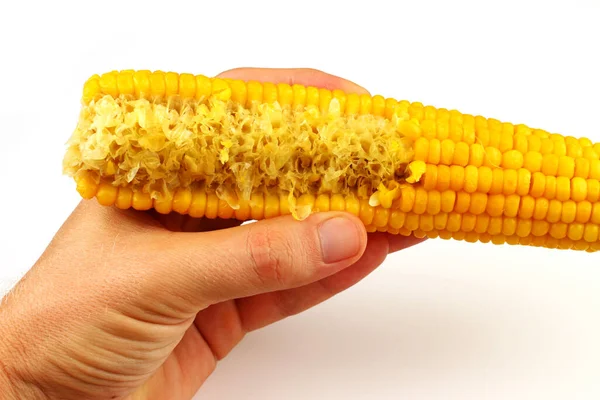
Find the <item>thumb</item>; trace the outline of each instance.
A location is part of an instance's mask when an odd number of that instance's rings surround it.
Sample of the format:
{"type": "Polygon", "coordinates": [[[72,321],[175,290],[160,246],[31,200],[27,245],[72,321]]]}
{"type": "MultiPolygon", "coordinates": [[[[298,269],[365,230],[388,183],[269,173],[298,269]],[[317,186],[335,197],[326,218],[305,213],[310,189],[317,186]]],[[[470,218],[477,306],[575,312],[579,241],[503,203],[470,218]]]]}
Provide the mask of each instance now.
{"type": "Polygon", "coordinates": [[[179,263],[178,273],[174,274],[171,266],[168,279],[172,288],[201,308],[222,301],[301,286],[321,279],[352,265],[362,256],[367,244],[367,233],[361,221],[352,214],[340,212],[323,212],[313,214],[303,221],[294,220],[290,215],[261,221],[225,230],[199,233],[176,233],[169,244],[170,252],[179,263]]]}

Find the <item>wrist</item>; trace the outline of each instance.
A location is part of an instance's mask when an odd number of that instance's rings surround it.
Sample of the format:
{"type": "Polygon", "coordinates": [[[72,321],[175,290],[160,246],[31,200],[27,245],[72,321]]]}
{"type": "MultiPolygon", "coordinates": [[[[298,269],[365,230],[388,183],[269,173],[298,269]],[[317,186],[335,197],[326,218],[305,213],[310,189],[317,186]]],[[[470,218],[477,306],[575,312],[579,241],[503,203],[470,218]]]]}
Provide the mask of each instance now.
{"type": "Polygon", "coordinates": [[[27,399],[38,400],[36,399],[45,400],[49,398],[35,385],[27,381],[16,371],[19,364],[19,357],[15,355],[15,351],[12,349],[10,339],[5,329],[0,329],[0,400],[27,399]]]}
{"type": "Polygon", "coordinates": [[[12,374],[3,362],[4,361],[2,353],[0,353],[0,400],[34,399],[46,399],[42,392],[28,384],[12,374]]]}

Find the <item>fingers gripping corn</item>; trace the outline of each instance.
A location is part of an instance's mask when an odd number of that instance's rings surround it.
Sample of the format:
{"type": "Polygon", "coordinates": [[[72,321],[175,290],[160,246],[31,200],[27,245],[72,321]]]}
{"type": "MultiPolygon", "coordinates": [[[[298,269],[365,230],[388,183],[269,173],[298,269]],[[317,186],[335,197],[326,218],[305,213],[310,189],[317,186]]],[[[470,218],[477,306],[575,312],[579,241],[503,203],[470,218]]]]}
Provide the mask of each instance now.
{"type": "Polygon", "coordinates": [[[69,141],[63,164],[64,172],[75,179],[80,195],[106,206],[178,213],[210,218],[262,219],[289,214],[300,220],[315,212],[333,210],[347,211],[358,216],[369,230],[425,237],[593,251],[600,249],[600,143],[482,117],[378,96],[360,95],[305,86],[210,78],[198,75],[143,71],[117,71],[91,77],[84,85],[81,114],[76,128],[69,141]]]}

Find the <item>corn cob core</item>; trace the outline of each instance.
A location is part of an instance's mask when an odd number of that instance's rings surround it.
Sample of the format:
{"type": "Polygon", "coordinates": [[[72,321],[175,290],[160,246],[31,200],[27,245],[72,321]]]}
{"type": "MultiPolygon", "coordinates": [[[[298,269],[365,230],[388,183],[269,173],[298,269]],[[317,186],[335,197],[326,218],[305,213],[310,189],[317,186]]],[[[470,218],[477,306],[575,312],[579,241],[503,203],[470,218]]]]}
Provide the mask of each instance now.
{"type": "Polygon", "coordinates": [[[490,119],[379,96],[359,95],[305,86],[224,80],[197,75],[142,71],[117,71],[91,77],[84,85],[81,114],[64,159],[64,171],[76,179],[78,192],[86,199],[96,197],[100,204],[142,210],[153,208],[162,213],[174,212],[210,218],[264,219],[288,213],[301,220],[313,212],[332,210],[348,211],[360,217],[368,230],[450,239],[594,251],[599,248],[600,202],[600,146],[583,137],[579,139],[490,119]]]}

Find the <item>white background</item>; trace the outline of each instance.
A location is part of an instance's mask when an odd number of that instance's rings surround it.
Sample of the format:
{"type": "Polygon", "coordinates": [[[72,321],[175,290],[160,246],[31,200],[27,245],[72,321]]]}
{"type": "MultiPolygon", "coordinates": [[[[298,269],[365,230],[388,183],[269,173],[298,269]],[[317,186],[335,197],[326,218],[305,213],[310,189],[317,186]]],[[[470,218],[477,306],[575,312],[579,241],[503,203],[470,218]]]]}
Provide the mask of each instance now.
{"type": "MultiPolygon", "coordinates": [[[[455,3],[441,7],[427,2],[369,1],[344,6],[325,1],[267,2],[256,1],[134,2],[101,1],[59,2],[2,1],[0,7],[0,201],[2,236],[0,243],[0,291],[6,290],[32,265],[79,199],[71,180],[60,175],[64,144],[75,125],[83,81],[90,75],[116,69],[159,69],[212,75],[235,66],[314,67],[354,80],[374,93],[450,108],[600,141],[600,7],[592,2],[545,2],[487,7],[455,3]]],[[[600,398],[600,256],[583,253],[464,244],[436,240],[390,257],[382,267],[357,286],[313,310],[251,335],[225,360],[199,393],[203,399],[403,399],[600,398]]]]}

